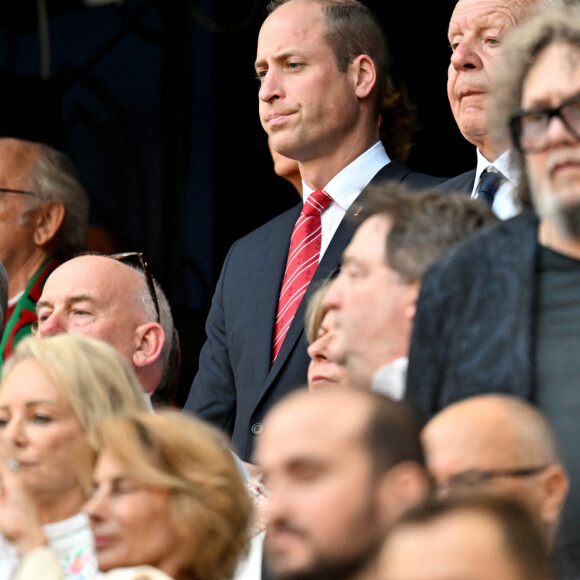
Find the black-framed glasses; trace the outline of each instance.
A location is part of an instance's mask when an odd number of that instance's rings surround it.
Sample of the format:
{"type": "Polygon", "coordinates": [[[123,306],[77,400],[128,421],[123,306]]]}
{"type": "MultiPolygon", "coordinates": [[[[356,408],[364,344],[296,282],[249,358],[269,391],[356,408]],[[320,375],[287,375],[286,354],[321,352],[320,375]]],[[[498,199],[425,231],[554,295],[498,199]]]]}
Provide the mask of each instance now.
{"type": "Polygon", "coordinates": [[[538,466],[523,468],[488,470],[469,470],[457,474],[444,481],[433,484],[433,492],[440,493],[455,489],[469,489],[474,488],[493,479],[511,477],[522,478],[536,475],[547,469],[549,465],[538,466]]]}
{"type": "Polygon", "coordinates": [[[544,107],[539,107],[526,110],[521,110],[511,115],[509,122],[513,142],[520,151],[527,153],[536,153],[544,150],[549,146],[548,132],[550,123],[553,117],[558,117],[571,135],[580,141],[580,94],[563,101],[559,106],[554,108],[544,107]]]}
{"type": "Polygon", "coordinates": [[[11,193],[23,195],[29,195],[34,196],[37,195],[33,192],[24,190],[16,189],[4,188],[0,188],[0,193],[11,193]]]}
{"type": "Polygon", "coordinates": [[[149,269],[147,260],[142,252],[124,252],[123,253],[119,253],[107,255],[106,257],[116,260],[124,262],[137,267],[143,272],[149,292],[151,298],[153,302],[156,312],[156,321],[160,324],[160,313],[159,304],[152,276],[149,269]]]}

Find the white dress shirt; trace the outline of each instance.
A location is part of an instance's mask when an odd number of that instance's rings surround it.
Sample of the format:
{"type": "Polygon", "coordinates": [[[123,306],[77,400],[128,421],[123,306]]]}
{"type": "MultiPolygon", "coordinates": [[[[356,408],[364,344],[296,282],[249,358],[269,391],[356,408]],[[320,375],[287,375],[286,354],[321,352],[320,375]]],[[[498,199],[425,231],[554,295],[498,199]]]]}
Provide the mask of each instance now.
{"type": "Polygon", "coordinates": [[[381,366],[374,374],[371,384],[371,391],[388,396],[395,400],[402,400],[405,394],[407,369],[408,365],[408,357],[401,357],[388,364],[381,366]]]}
{"type": "MultiPolygon", "coordinates": [[[[333,201],[330,205],[321,215],[322,235],[320,258],[322,257],[338,227],[350,206],[381,168],[391,162],[380,140],[347,166],[340,172],[323,188],[326,193],[332,197],[333,201]]],[[[315,191],[303,182],[303,199],[304,201],[315,191]]]]}
{"type": "Polygon", "coordinates": [[[516,215],[520,212],[515,203],[515,195],[519,177],[517,170],[514,169],[511,162],[511,154],[509,150],[505,152],[491,164],[477,149],[477,163],[474,187],[472,193],[471,197],[476,199],[480,180],[482,174],[488,167],[493,166],[506,178],[500,186],[496,193],[492,207],[495,214],[502,220],[508,219],[516,215]]]}

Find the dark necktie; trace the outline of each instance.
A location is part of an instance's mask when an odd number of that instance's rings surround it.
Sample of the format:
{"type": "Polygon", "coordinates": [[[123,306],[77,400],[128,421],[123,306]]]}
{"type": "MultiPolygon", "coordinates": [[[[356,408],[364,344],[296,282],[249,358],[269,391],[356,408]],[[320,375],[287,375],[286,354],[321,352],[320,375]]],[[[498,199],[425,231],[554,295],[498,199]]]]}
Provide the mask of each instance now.
{"type": "Polygon", "coordinates": [[[488,169],[481,174],[477,195],[477,198],[492,206],[497,192],[503,180],[503,176],[499,173],[488,169]]]}
{"type": "Polygon", "coordinates": [[[288,329],[318,265],[320,254],[322,233],[321,228],[321,213],[333,200],[325,191],[315,191],[307,199],[292,234],[284,279],[282,285],[274,331],[274,339],[272,351],[272,362],[275,360],[288,329]]]}

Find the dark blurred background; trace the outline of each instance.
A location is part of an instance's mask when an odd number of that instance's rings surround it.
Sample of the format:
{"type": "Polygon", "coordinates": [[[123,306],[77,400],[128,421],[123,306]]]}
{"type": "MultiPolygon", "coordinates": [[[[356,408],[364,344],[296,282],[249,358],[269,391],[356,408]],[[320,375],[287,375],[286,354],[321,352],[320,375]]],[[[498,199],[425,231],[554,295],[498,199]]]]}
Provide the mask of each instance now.
{"type": "MultiPolygon", "coordinates": [[[[74,161],[91,199],[91,225],[119,250],[141,250],[147,254],[152,270],[167,292],[182,339],[183,365],[177,402],[182,404],[196,369],[198,353],[204,337],[203,325],[223,260],[231,242],[298,202],[294,188],[273,174],[265,136],[258,119],[257,84],[253,69],[258,31],[264,18],[265,0],[129,0],[109,3],[105,0],[20,0],[2,3],[0,19],[0,135],[43,141],[67,152],[74,161]]],[[[420,119],[409,164],[415,170],[450,177],[475,166],[475,152],[461,137],[452,118],[446,98],[446,74],[450,52],[445,35],[455,0],[433,3],[367,1],[367,5],[380,17],[389,39],[397,75],[405,82],[420,119]]]]}

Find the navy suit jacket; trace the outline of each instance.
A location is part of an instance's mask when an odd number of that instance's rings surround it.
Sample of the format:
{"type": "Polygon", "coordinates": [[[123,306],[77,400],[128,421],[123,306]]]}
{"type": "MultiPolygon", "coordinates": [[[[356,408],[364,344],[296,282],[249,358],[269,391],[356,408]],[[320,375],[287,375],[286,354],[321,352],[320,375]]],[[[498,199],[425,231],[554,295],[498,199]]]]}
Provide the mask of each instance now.
{"type": "MultiPolygon", "coordinates": [[[[194,413],[226,431],[232,438],[234,448],[243,459],[250,460],[254,436],[261,432],[263,419],[267,411],[281,398],[292,390],[305,384],[309,360],[304,330],[305,305],[308,299],[308,292],[298,308],[275,362],[271,366],[271,353],[273,329],[292,231],[302,208],[302,202],[234,243],[227,256],[219,279],[206,325],[207,340],[201,351],[199,368],[185,406],[186,411],[194,413]]],[[[309,291],[328,278],[339,265],[343,251],[353,235],[356,225],[350,217],[358,210],[365,195],[364,190],[351,207],[339,226],[322,258],[313,278],[309,291]]],[[[374,184],[387,180],[404,183],[409,187],[418,189],[437,185],[442,179],[411,172],[400,160],[394,160],[381,169],[370,183],[374,184]]]]}
{"type": "Polygon", "coordinates": [[[452,192],[464,192],[470,195],[473,189],[475,181],[476,169],[471,170],[463,173],[443,182],[439,187],[440,190],[452,192]]]}

